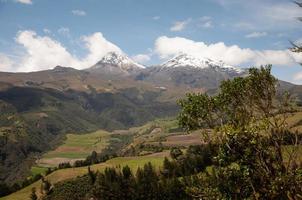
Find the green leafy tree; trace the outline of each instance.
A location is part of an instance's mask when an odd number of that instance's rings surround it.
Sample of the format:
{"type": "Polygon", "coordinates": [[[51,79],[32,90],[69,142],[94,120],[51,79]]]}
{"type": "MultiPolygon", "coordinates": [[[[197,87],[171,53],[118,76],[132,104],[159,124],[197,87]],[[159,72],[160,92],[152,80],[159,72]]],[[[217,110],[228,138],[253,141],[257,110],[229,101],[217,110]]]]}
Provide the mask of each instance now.
{"type": "MultiPolygon", "coordinates": [[[[219,94],[211,97],[206,94],[191,94],[179,102],[182,108],[179,118],[180,124],[188,130],[193,130],[198,128],[213,127],[218,138],[215,142],[219,145],[218,155],[216,156],[212,172],[207,178],[202,178],[199,180],[207,186],[196,189],[196,185],[191,187],[194,188],[192,195],[205,198],[212,198],[206,194],[214,192],[218,196],[228,199],[243,199],[247,198],[262,199],[292,199],[299,198],[302,192],[301,185],[302,182],[301,169],[296,165],[297,159],[292,156],[285,158],[283,154],[284,149],[289,147],[284,146],[284,139],[288,128],[286,122],[288,116],[293,110],[291,99],[287,93],[281,98],[277,96],[277,81],[271,74],[271,66],[250,69],[247,77],[236,78],[232,80],[224,81],[221,85],[219,94]]],[[[295,155],[294,151],[300,146],[298,140],[290,145],[294,150],[291,155],[295,155]]]]}

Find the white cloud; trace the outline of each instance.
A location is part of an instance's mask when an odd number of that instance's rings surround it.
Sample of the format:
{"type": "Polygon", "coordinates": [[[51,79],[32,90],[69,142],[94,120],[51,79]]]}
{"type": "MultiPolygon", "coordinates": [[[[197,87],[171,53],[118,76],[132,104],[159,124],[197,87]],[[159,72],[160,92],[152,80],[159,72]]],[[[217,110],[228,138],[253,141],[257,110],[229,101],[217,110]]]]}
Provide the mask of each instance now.
{"type": "Polygon", "coordinates": [[[17,0],[15,1],[23,4],[32,4],[32,0],[17,0]]]}
{"type": "Polygon", "coordinates": [[[43,32],[46,34],[50,34],[51,32],[49,29],[45,28],[44,27],[43,32]]]}
{"type": "Polygon", "coordinates": [[[295,74],[293,78],[293,80],[298,82],[301,81],[302,81],[302,72],[298,72],[300,73],[295,74]]]}
{"type": "Polygon", "coordinates": [[[205,57],[216,60],[222,60],[228,64],[235,65],[255,65],[257,66],[267,64],[279,65],[283,65],[288,66],[302,61],[302,55],[293,53],[288,50],[265,50],[261,51],[257,50],[253,50],[248,48],[243,49],[236,45],[228,46],[221,42],[216,43],[207,45],[203,42],[198,42],[188,39],[180,37],[176,37],[170,38],[166,36],[162,36],[156,39],[155,46],[155,52],[161,57],[159,58],[165,59],[183,52],[199,57],[205,57]]]}
{"type": "Polygon", "coordinates": [[[255,29],[255,26],[249,22],[241,21],[239,22],[238,22],[234,24],[233,25],[234,28],[244,30],[251,30],[255,29]]]}
{"type": "Polygon", "coordinates": [[[134,56],[133,55],[132,59],[137,62],[140,63],[144,64],[145,63],[149,61],[150,61],[151,57],[150,59],[150,55],[146,54],[138,54],[134,56]]]}
{"type": "Polygon", "coordinates": [[[209,16],[204,16],[200,18],[199,17],[199,21],[198,26],[204,28],[212,28],[213,26],[212,18],[209,16]]]}
{"type": "MultiPolygon", "coordinates": [[[[288,31],[289,29],[296,28],[300,27],[301,25],[296,18],[301,16],[301,9],[291,1],[286,2],[278,2],[271,0],[264,1],[262,0],[244,1],[230,0],[230,4],[239,6],[238,9],[243,10],[240,12],[244,13],[243,20],[233,24],[233,28],[238,28],[242,30],[267,31],[288,31]]],[[[221,0],[227,4],[225,0],[221,0]]]]}
{"type": "Polygon", "coordinates": [[[19,44],[23,46],[25,50],[25,54],[21,60],[21,63],[17,64],[17,71],[30,71],[43,70],[51,68],[57,65],[71,66],[76,64],[76,59],[58,42],[48,37],[44,36],[45,37],[38,36],[35,32],[31,31],[22,31],[17,34],[16,41],[19,44]]]}
{"type": "Polygon", "coordinates": [[[13,63],[12,59],[11,59],[7,56],[1,53],[0,54],[0,71],[11,71],[11,67],[12,67],[14,63],[13,63]]]}
{"type": "Polygon", "coordinates": [[[302,38],[298,38],[300,39],[297,39],[294,43],[297,45],[301,46],[302,44],[302,38]]]}
{"type": "Polygon", "coordinates": [[[267,36],[267,32],[253,32],[251,33],[246,35],[245,37],[248,38],[257,38],[267,36]]]}
{"type": "Polygon", "coordinates": [[[177,32],[181,31],[191,22],[191,18],[188,19],[183,21],[178,21],[174,22],[172,27],[170,27],[170,31],[177,32]]]}
{"type": "Polygon", "coordinates": [[[62,27],[58,29],[57,32],[62,35],[68,37],[70,37],[70,29],[66,27],[62,27]]]}
{"type": "Polygon", "coordinates": [[[212,21],[208,21],[204,23],[201,25],[203,28],[212,28],[213,26],[212,21]]]}
{"type": "Polygon", "coordinates": [[[284,23],[291,23],[296,21],[297,17],[300,17],[301,15],[301,8],[300,8],[295,4],[293,2],[289,2],[285,3],[277,3],[270,5],[263,6],[261,10],[258,11],[264,13],[261,15],[265,17],[269,20],[271,20],[275,22],[284,23]]]}
{"type": "Polygon", "coordinates": [[[78,58],[77,56],[73,55],[59,42],[53,39],[48,36],[39,36],[36,32],[28,30],[18,32],[16,37],[16,41],[19,45],[23,46],[24,52],[19,58],[13,59],[15,62],[6,55],[0,53],[0,71],[14,71],[23,72],[43,70],[49,69],[54,67],[58,65],[66,66],[70,66],[78,69],[82,69],[87,68],[91,66],[101,59],[105,54],[112,51],[121,52],[120,48],[108,41],[103,37],[102,33],[98,32],[91,35],[81,37],[81,40],[84,44],[83,48],[87,49],[88,51],[87,55],[82,58],[78,58]]]}
{"type": "Polygon", "coordinates": [[[212,17],[208,16],[205,16],[198,18],[202,21],[208,21],[212,19],[212,17]]]}
{"type": "Polygon", "coordinates": [[[105,39],[101,32],[97,32],[93,34],[88,36],[84,36],[80,39],[85,43],[85,47],[89,52],[87,56],[83,59],[81,60],[80,64],[84,66],[78,66],[81,68],[86,68],[91,66],[100,60],[103,56],[109,52],[122,52],[122,51],[119,47],[105,39]]]}
{"type": "Polygon", "coordinates": [[[154,20],[159,20],[160,18],[160,16],[155,16],[151,18],[154,20]]]}
{"type": "Polygon", "coordinates": [[[82,16],[86,16],[86,12],[82,10],[73,10],[71,11],[73,15],[82,16]]]}

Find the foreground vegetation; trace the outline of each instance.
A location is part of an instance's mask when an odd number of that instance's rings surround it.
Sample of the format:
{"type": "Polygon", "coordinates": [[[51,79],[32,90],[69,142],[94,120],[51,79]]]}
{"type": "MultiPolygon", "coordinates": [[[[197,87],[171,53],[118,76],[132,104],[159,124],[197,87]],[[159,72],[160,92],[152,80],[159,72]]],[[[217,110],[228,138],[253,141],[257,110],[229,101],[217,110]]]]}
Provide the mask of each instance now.
{"type": "Polygon", "coordinates": [[[248,77],[242,78],[237,78],[223,82],[220,88],[220,93],[216,96],[211,97],[205,94],[190,94],[187,99],[182,100],[180,103],[183,109],[180,115],[180,123],[189,130],[200,128],[206,126],[214,128],[216,133],[214,138],[210,138],[209,143],[214,143],[219,145],[219,150],[213,166],[213,173],[203,177],[198,178],[197,184],[193,187],[189,188],[192,196],[205,199],[295,199],[302,198],[302,165],[299,161],[302,138],[300,130],[292,131],[287,119],[296,109],[294,102],[288,93],[281,94],[277,94],[277,80],[270,74],[271,66],[267,66],[259,69],[254,68],[250,69],[248,77]],[[284,150],[287,150],[288,155],[284,156],[284,150]]]}

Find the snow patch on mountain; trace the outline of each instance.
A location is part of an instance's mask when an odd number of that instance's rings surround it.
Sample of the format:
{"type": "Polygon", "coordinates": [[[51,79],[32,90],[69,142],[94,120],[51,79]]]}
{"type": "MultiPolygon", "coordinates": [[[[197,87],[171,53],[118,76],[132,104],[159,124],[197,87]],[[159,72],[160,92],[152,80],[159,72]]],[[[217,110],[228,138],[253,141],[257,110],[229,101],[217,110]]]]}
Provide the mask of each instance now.
{"type": "Polygon", "coordinates": [[[109,52],[97,63],[91,68],[93,69],[97,69],[106,65],[115,66],[127,71],[132,70],[136,68],[140,69],[144,69],[146,67],[142,65],[135,62],[126,55],[122,53],[113,52],[109,52]]]}
{"type": "Polygon", "coordinates": [[[242,73],[244,71],[239,68],[232,66],[228,65],[221,61],[215,61],[208,58],[203,58],[197,57],[187,54],[180,54],[169,60],[160,65],[163,68],[168,68],[187,67],[204,69],[207,68],[213,68],[220,69],[224,71],[233,71],[238,73],[242,73]]]}

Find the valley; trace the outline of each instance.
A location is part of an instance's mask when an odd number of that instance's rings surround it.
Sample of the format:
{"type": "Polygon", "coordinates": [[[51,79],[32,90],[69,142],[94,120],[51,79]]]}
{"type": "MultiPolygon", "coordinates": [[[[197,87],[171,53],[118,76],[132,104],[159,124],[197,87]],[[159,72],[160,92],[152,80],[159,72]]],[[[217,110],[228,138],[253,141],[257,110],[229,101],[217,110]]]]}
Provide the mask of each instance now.
{"type": "MultiPolygon", "coordinates": [[[[129,165],[135,172],[138,166],[142,166],[148,162],[156,162],[156,166],[160,166],[171,149],[178,148],[185,152],[192,146],[201,146],[206,145],[205,133],[211,135],[212,129],[195,130],[188,133],[180,126],[177,117],[179,110],[178,100],[186,97],[187,93],[216,95],[221,82],[246,76],[247,70],[241,69],[208,59],[197,58],[184,54],[175,57],[160,65],[146,67],[136,64],[126,56],[115,53],[110,53],[89,69],[81,70],[58,66],[51,70],[26,73],[10,73],[0,72],[0,154],[1,158],[0,169],[0,181],[10,185],[22,183],[24,188],[8,197],[14,200],[14,195],[28,195],[32,187],[39,185],[39,181],[32,184],[22,181],[43,175],[53,183],[83,175],[87,172],[87,167],[80,167],[90,165],[92,170],[102,170],[107,167],[113,167],[129,165]],[[85,162],[96,154],[101,157],[100,164],[85,162]],[[56,169],[59,167],[68,169],[56,169]]],[[[301,86],[279,81],[277,89],[278,94],[287,91],[301,104],[301,86]]],[[[294,131],[301,131],[301,112],[296,112],[290,120],[290,128],[294,131]]]]}
{"type": "MultiPolygon", "coordinates": [[[[174,147],[179,147],[184,150],[190,146],[203,144],[204,138],[203,130],[199,130],[188,133],[181,131],[175,119],[170,118],[152,121],[142,126],[132,128],[125,130],[118,130],[111,132],[100,130],[91,133],[83,134],[68,134],[63,143],[54,150],[48,152],[41,157],[32,168],[32,175],[39,173],[45,174],[48,167],[57,167],[59,163],[66,162],[72,163],[76,160],[83,160],[93,151],[100,153],[109,147],[114,152],[118,152],[123,157],[116,157],[98,164],[90,165],[91,170],[96,171],[101,171],[108,167],[114,167],[120,169],[124,166],[128,165],[133,171],[147,163],[151,162],[157,170],[161,167],[165,157],[170,157],[170,150],[174,147]],[[120,135],[127,135],[128,140],[116,141],[120,135]],[[115,141],[116,146],[110,146],[111,141],[115,141]],[[128,141],[126,144],[124,141],[128,141]]],[[[44,177],[53,184],[66,180],[81,176],[87,173],[87,166],[83,167],[79,167],[62,169],[55,170],[44,177]]],[[[10,199],[15,200],[22,198],[29,199],[30,192],[33,187],[39,188],[42,181],[38,181],[6,197],[0,198],[2,200],[10,199]]],[[[302,131],[301,122],[301,110],[290,115],[287,121],[289,127],[294,131],[302,131]]],[[[287,146],[282,153],[287,157],[291,147],[287,146]]],[[[298,155],[302,155],[302,148],[299,148],[298,155]]],[[[210,133],[212,131],[206,130],[210,133]]]]}
{"type": "Polygon", "coordinates": [[[49,167],[56,167],[61,163],[69,162],[72,166],[76,160],[84,160],[94,151],[98,153],[113,153],[124,156],[141,156],[169,150],[172,147],[176,147],[185,148],[191,145],[195,145],[202,144],[201,139],[202,141],[201,135],[198,131],[188,134],[182,131],[178,126],[176,120],[170,119],[158,119],[139,127],[135,127],[125,130],[117,130],[110,132],[102,130],[99,130],[95,132],[82,134],[67,134],[65,141],[55,149],[44,154],[36,160],[36,167],[41,168],[45,170],[49,167]]]}

